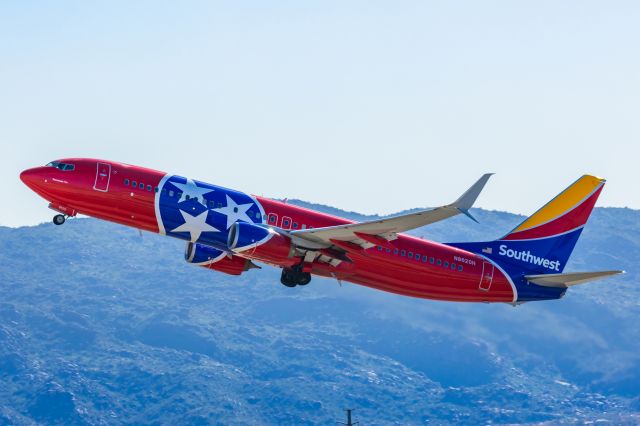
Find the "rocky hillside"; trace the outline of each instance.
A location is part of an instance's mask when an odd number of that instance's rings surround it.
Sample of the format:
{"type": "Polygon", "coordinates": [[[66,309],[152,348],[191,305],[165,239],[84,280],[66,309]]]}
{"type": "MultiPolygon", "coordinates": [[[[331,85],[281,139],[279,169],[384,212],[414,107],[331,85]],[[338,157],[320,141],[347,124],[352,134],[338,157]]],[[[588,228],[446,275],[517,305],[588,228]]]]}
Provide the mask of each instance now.
{"type": "MultiPolygon", "coordinates": [[[[520,305],[477,305],[417,300],[317,278],[307,287],[290,289],[279,284],[279,271],[266,267],[234,278],[191,266],[183,262],[183,243],[92,219],[71,220],[59,228],[49,224],[0,231],[0,424],[99,424],[138,423],[189,424],[332,424],[343,419],[343,408],[352,407],[361,425],[384,424],[577,423],[602,419],[619,425],[640,423],[640,278],[637,267],[640,256],[640,212],[627,209],[600,208],[595,211],[566,270],[627,269],[628,275],[572,288],[563,300],[520,305]]],[[[439,241],[494,239],[509,230],[522,218],[506,213],[475,210],[480,226],[461,216],[414,232],[439,241]]],[[[364,216],[332,210],[336,213],[360,219],[364,216]]]]}

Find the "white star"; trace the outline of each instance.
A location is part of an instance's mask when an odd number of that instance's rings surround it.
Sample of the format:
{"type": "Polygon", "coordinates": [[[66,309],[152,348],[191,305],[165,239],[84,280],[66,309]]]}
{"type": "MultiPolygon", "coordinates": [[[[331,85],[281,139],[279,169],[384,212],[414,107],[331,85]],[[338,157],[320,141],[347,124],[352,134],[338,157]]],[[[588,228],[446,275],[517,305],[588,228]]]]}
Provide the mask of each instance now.
{"type": "Polygon", "coordinates": [[[193,216],[181,210],[180,211],[185,221],[186,222],[174,229],[170,232],[189,232],[191,235],[191,242],[196,242],[200,237],[203,232],[220,232],[218,229],[210,225],[206,222],[208,210],[203,212],[197,216],[193,216]]]}
{"type": "Polygon", "coordinates": [[[235,201],[225,194],[227,203],[226,207],[224,207],[213,209],[213,211],[220,213],[227,216],[227,229],[229,229],[233,224],[239,220],[242,220],[251,223],[253,222],[249,216],[245,213],[253,206],[253,203],[238,205],[235,201]]]}
{"type": "Polygon", "coordinates": [[[197,201],[202,204],[206,207],[206,203],[203,195],[210,192],[212,192],[215,190],[208,188],[204,188],[197,186],[193,180],[187,179],[186,185],[184,184],[173,182],[169,182],[181,190],[182,192],[181,196],[178,202],[179,203],[187,200],[187,196],[190,198],[197,198],[197,201]]]}

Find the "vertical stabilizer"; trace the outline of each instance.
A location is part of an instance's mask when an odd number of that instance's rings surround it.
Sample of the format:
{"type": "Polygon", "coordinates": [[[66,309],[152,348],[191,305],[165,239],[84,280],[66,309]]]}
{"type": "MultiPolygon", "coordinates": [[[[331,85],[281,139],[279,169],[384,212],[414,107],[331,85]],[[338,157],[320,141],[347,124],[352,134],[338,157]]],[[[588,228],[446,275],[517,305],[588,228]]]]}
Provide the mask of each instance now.
{"type": "MultiPolygon", "coordinates": [[[[454,243],[449,244],[481,255],[493,261],[505,271],[517,284],[525,275],[540,274],[558,274],[563,271],[605,183],[604,179],[589,175],[584,175],[562,192],[500,239],[486,242],[454,243]]],[[[521,287],[519,291],[523,297],[521,287]]]]}

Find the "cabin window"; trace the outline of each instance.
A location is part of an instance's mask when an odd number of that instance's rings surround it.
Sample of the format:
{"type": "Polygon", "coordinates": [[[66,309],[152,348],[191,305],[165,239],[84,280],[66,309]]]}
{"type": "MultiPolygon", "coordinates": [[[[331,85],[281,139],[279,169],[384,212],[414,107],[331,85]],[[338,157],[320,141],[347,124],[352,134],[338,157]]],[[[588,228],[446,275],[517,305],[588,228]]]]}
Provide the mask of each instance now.
{"type": "Polygon", "coordinates": [[[427,262],[427,258],[429,258],[425,255],[423,255],[422,258],[422,262],[425,263],[427,262]]]}
{"type": "Polygon", "coordinates": [[[443,268],[448,268],[449,263],[447,262],[449,261],[445,261],[443,265],[445,267],[443,268]]]}
{"type": "Polygon", "coordinates": [[[154,192],[157,193],[159,192],[159,187],[155,187],[154,192]]]}
{"type": "Polygon", "coordinates": [[[377,250],[380,251],[384,250],[383,249],[383,247],[381,246],[377,246],[377,250]]]}
{"type": "Polygon", "coordinates": [[[288,219],[284,219],[283,221],[283,225],[284,227],[288,227],[290,222],[289,221],[288,219]]]}
{"type": "Polygon", "coordinates": [[[389,253],[391,253],[391,249],[390,248],[386,248],[386,252],[389,253]]]}
{"type": "Polygon", "coordinates": [[[277,223],[277,215],[273,213],[268,215],[268,223],[274,225],[277,223]]]}
{"type": "Polygon", "coordinates": [[[307,225],[306,227],[306,224],[302,224],[301,229],[304,229],[302,230],[306,229],[307,225]]]}
{"type": "Polygon", "coordinates": [[[413,258],[413,252],[409,251],[411,252],[408,252],[408,256],[409,258],[413,258]]]}
{"type": "Polygon", "coordinates": [[[130,179],[124,179],[124,184],[125,186],[129,186],[130,181],[128,180],[130,179]]]}
{"type": "Polygon", "coordinates": [[[463,271],[463,267],[462,265],[458,265],[458,271],[462,272],[463,271]]]}
{"type": "Polygon", "coordinates": [[[215,209],[215,202],[213,201],[209,201],[209,208],[213,209],[214,207],[215,209]]]}
{"type": "Polygon", "coordinates": [[[185,194],[185,200],[189,200],[190,198],[191,197],[187,194],[186,196],[185,194]]]}
{"type": "Polygon", "coordinates": [[[299,223],[295,222],[293,224],[293,228],[296,229],[297,229],[299,225],[297,224],[299,223]]]}
{"type": "Polygon", "coordinates": [[[144,190],[145,186],[145,184],[141,182],[140,182],[138,186],[139,189],[144,190]]]}
{"type": "Polygon", "coordinates": [[[136,181],[132,181],[131,187],[132,186],[134,188],[138,187],[137,186],[137,182],[136,181]]]}
{"type": "Polygon", "coordinates": [[[435,260],[434,257],[430,257],[429,262],[430,264],[434,264],[435,260]]]}
{"type": "Polygon", "coordinates": [[[147,185],[147,191],[150,191],[148,192],[152,191],[152,185],[147,185]]]}
{"type": "Polygon", "coordinates": [[[255,214],[255,218],[259,220],[260,220],[261,216],[260,212],[256,212],[255,214]]]}
{"type": "Polygon", "coordinates": [[[442,262],[439,258],[437,261],[437,266],[441,266],[442,264],[442,262]]]}
{"type": "Polygon", "coordinates": [[[401,256],[403,256],[403,258],[406,254],[406,250],[401,250],[401,256]]]}
{"type": "Polygon", "coordinates": [[[169,197],[173,197],[174,196],[174,192],[173,190],[169,190],[169,197]]]}
{"type": "Polygon", "coordinates": [[[396,248],[393,253],[396,255],[399,253],[399,250],[396,248]]]}
{"type": "Polygon", "coordinates": [[[451,264],[451,269],[455,271],[456,269],[456,264],[454,263],[451,264]]]}

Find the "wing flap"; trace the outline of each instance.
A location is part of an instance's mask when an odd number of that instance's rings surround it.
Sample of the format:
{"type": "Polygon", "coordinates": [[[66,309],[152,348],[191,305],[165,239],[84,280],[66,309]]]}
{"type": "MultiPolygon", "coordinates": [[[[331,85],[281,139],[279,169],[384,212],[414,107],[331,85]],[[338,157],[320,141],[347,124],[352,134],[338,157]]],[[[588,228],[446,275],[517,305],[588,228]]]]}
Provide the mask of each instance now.
{"type": "Polygon", "coordinates": [[[547,287],[567,287],[588,282],[609,276],[626,273],[624,271],[616,270],[611,270],[609,271],[578,272],[551,274],[531,275],[527,275],[523,277],[532,283],[547,287]]]}

